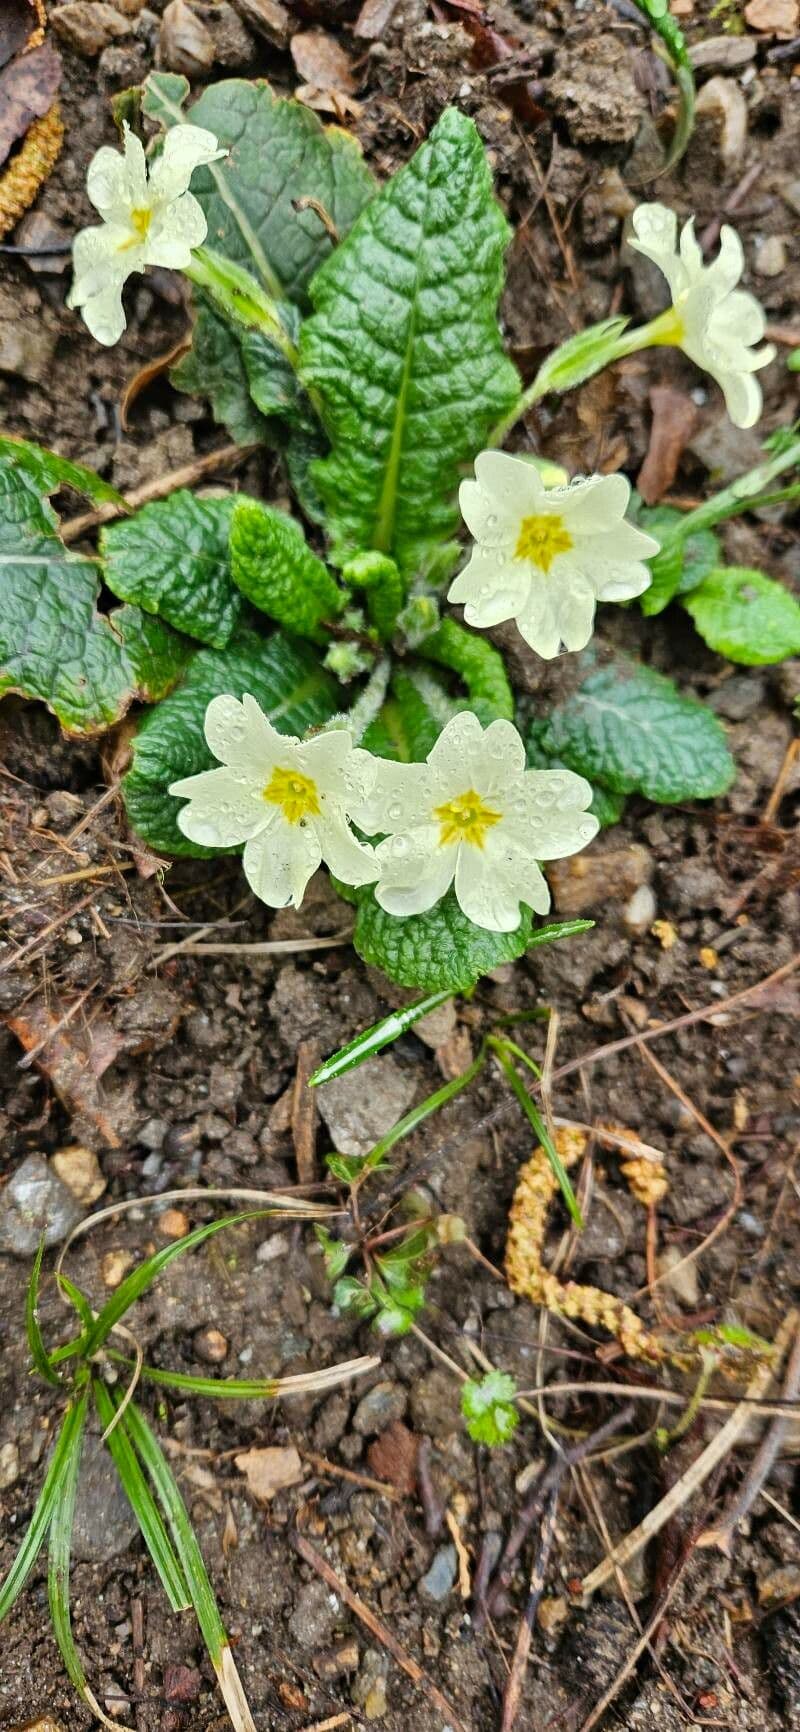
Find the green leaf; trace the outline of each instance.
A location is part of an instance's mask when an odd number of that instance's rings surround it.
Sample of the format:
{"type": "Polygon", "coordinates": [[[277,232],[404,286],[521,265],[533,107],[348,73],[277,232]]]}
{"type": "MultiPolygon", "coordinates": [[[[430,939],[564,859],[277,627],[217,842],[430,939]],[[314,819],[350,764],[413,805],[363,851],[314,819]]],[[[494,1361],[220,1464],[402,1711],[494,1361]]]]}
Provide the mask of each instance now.
{"type": "Polygon", "coordinates": [[[122,785],[130,822],[149,847],[166,854],[204,856],[220,851],[203,848],[184,837],[176,825],[180,802],[167,791],[171,781],[212,768],[216,762],[205,741],[203,728],[206,710],[212,698],[226,692],[240,699],[245,692],[252,693],[279,731],[299,735],[329,719],[339,706],[338,688],[310,648],[277,632],[267,639],[249,629],[241,628],[224,651],[203,650],[194,655],[182,681],[166,700],[144,719],[133,744],[133,765],[122,785]]]}
{"type": "Polygon", "coordinates": [[[195,290],[195,315],[191,349],[170,372],[170,379],[176,390],[208,399],[215,421],[226,428],[232,440],[241,445],[272,442],[270,425],[253,400],[244,349],[244,332],[229,325],[215,310],[205,296],[195,290]]]}
{"type": "Polygon", "coordinates": [[[69,1588],[71,1545],[76,1496],[88,1399],[88,1388],[82,1398],[79,1422],[65,1466],[58,1498],[55,1503],[50,1531],[48,1573],[48,1595],[51,1619],[57,1644],[70,1681],[84,1700],[94,1707],[80,1657],[72,1633],[69,1588]]]}
{"type": "Polygon", "coordinates": [[[439,677],[413,665],[396,668],[392,676],[390,697],[385,702],[377,718],[365,731],[361,744],[376,755],[403,762],[422,761],[433,748],[443,727],[459,707],[451,702],[439,677]]]}
{"type": "MultiPolygon", "coordinates": [[[[602,828],[610,827],[620,821],[626,805],[625,796],[615,792],[596,781],[593,785],[593,796],[589,809],[602,828]]],[[[542,743],[542,737],[547,728],[547,721],[539,720],[532,724],[526,739],[527,762],[531,769],[562,769],[568,767],[562,759],[548,754],[542,743]]]]}
{"type": "Polygon", "coordinates": [[[135,699],[157,697],[173,684],[188,653],[188,646],[159,622],[147,622],[137,609],[124,609],[104,618],[96,609],[102,571],[96,560],[69,552],[57,534],[55,514],[38,494],[30,477],[4,459],[0,464],[0,693],[11,691],[46,702],[68,733],[93,733],[108,727],[122,716],[135,699]]]}
{"type": "Polygon", "coordinates": [[[774,663],[800,653],[800,604],[784,585],[756,570],[732,567],[715,569],[683,602],[701,636],[711,648],[735,663],[754,666],[774,663]]]}
{"type": "Polygon", "coordinates": [[[651,534],[662,543],[661,551],[649,561],[652,578],[651,586],[640,596],[640,606],[645,616],[654,616],[663,611],[674,597],[693,589],[720,563],[721,547],[719,539],[711,529],[698,529],[684,538],[680,531],[685,515],[676,508],[662,505],[647,507],[637,501],[637,508],[629,514],[639,527],[651,534]]]}
{"type": "Polygon", "coordinates": [[[244,1212],[204,1224],[163,1248],[137,1266],[121,1283],[99,1312],[88,1334],[85,1347],[85,1358],[90,1359],[98,1350],[135,1301],[142,1297],[170,1264],[176,1258],[197,1247],[218,1233],[255,1217],[255,1212],[244,1212]]]}
{"type": "Polygon", "coordinates": [[[40,1241],[32,1270],[26,1297],[26,1329],[29,1349],[35,1368],[44,1380],[54,1386],[60,1386],[60,1380],[53,1369],[45,1346],[38,1320],[37,1309],[41,1268],[45,1246],[44,1235],[40,1241]]]}
{"type": "Polygon", "coordinates": [[[468,707],[472,709],[485,727],[497,718],[513,720],[515,711],[514,698],[502,655],[486,637],[469,630],[453,619],[447,618],[421,644],[419,653],[460,674],[468,693],[468,707]]]}
{"type": "Polygon", "coordinates": [[[416,1023],[450,998],[452,994],[445,991],[431,994],[404,1009],[393,1011],[356,1037],[319,1066],[309,1079],[308,1087],[320,1086],[356,1068],[400,1037],[416,1023]]]}
{"type": "Polygon", "coordinates": [[[589,672],[576,692],[552,712],[541,739],[545,750],[572,769],[623,794],[639,792],[654,801],[667,804],[714,797],[727,791],[736,773],[721,723],[705,705],[680,693],[671,680],[645,666],[620,658],[616,663],[589,672]]]}
{"type": "Polygon", "coordinates": [[[331,1233],[318,1223],[313,1230],[322,1250],[326,1275],[331,1282],[335,1282],[342,1274],[353,1252],[353,1246],[335,1239],[331,1233]]]}
{"type": "Polygon", "coordinates": [[[494,1447],[507,1444],[517,1427],[519,1416],[514,1400],[517,1387],[515,1379],[506,1373],[494,1369],[485,1375],[480,1381],[469,1379],[461,1386],[461,1409],[469,1436],[476,1442],[494,1447]]]}
{"type": "Polygon", "coordinates": [[[239,590],[258,608],[287,629],[320,643],[327,643],[328,636],[322,623],[335,618],[344,605],[345,597],[323,563],[309,548],[301,526],[286,513],[252,500],[238,501],[231,521],[230,552],[232,577],[239,590]]]}
{"type": "Polygon", "coordinates": [[[191,186],[207,217],[209,245],[252,272],[277,299],[286,296],[304,307],[308,282],[333,245],[327,227],[315,208],[296,208],[297,201],[310,200],[322,207],[338,235],[343,237],[374,192],[375,184],[355,137],[338,127],[324,128],[311,110],[294,101],[276,96],[264,80],[225,79],[209,86],[187,113],[182,109],[190,88],[186,79],[172,74],[152,73],[144,86],[143,112],[167,128],[186,121],[211,130],[230,156],[194,173],[191,186]]]}
{"type": "Polygon", "coordinates": [[[338,561],[371,547],[394,556],[404,576],[423,568],[457,524],[456,491],[462,468],[484,445],[493,422],[518,399],[520,380],[502,348],[495,311],[503,280],[503,256],[510,233],[495,199],[483,144],[472,120],[453,108],[444,112],[429,138],[364,211],[350,234],[316,275],[310,289],[316,314],[303,325],[300,338],[301,376],[316,393],[333,452],[315,468],[338,561]]]}
{"type": "Polygon", "coordinates": [[[201,500],[182,488],[165,499],[148,504],[129,517],[106,527],[100,535],[100,551],[104,561],[105,581],[114,594],[167,621],[172,627],[216,648],[223,648],[231,637],[241,609],[241,599],[231,580],[228,540],[236,495],[201,500]]]}
{"type": "MultiPolygon", "coordinates": [[[[121,1425],[116,1423],[106,1438],[105,1445],[111,1456],[123,1489],[135,1515],[152,1561],[157,1571],[171,1608],[175,1613],[191,1607],[191,1600],[183,1573],[165,1526],[129,1437],[121,1425]]],[[[100,1422],[105,1433],[114,1420],[116,1408],[109,1391],[100,1379],[93,1379],[93,1393],[100,1422]]]]}
{"type": "Polygon", "coordinates": [[[461,911],[452,888],[434,908],[423,914],[404,917],[391,916],[378,906],[372,888],[354,891],[357,913],[353,942],[356,950],[364,961],[378,967],[399,984],[428,992],[469,990],[481,976],[502,963],[516,959],[527,949],[532,933],[531,912],[524,908],[519,926],[510,933],[493,933],[472,923],[461,911]]]}
{"type": "Polygon", "coordinates": [[[0,1586],[0,1624],[5,1619],[23,1588],[47,1535],[55,1506],[60,1496],[67,1467],[76,1443],[83,1429],[88,1391],[84,1390],[80,1397],[67,1409],[28,1528],[20,1544],[10,1570],[0,1586]]]}
{"type": "Polygon", "coordinates": [[[36,493],[48,496],[63,487],[68,487],[86,496],[95,504],[110,503],[127,510],[124,498],[113,486],[91,470],[24,439],[0,436],[0,461],[8,461],[11,466],[21,470],[32,483],[36,493]]]}

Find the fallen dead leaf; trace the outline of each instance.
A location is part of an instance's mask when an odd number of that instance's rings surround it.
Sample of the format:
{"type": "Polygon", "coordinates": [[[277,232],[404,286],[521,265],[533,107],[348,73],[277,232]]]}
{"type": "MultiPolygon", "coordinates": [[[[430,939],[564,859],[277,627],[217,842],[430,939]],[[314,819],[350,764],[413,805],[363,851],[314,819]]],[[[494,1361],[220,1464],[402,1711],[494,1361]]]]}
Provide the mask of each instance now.
{"type": "Polygon", "coordinates": [[[82,1113],[111,1148],[120,1147],[121,1139],[114,1124],[111,1110],[100,1086],[100,1079],[122,1049],[124,1040],[111,1025],[96,1018],[89,1028],[58,1025],[64,1021],[44,1005],[29,1004],[24,1010],[6,1019],[8,1027],[28,1053],[35,1053],[36,1066],[48,1079],[59,1098],[69,1111],[82,1113]]]}
{"type": "Polygon", "coordinates": [[[2,0],[0,11],[0,67],[5,66],[12,57],[27,48],[35,48],[42,41],[46,19],[43,0],[2,0]]]}
{"type": "Polygon", "coordinates": [[[252,1449],[236,1456],[235,1465],[246,1479],[248,1490],[258,1503],[267,1503],[280,1491],[299,1483],[304,1475],[303,1464],[296,1448],[292,1445],[252,1449]]]}
{"type": "Polygon", "coordinates": [[[30,52],[18,55],[0,74],[0,166],[4,163],[13,145],[24,136],[33,120],[43,117],[51,106],[60,84],[62,68],[60,55],[51,44],[46,43],[30,52]]]}
{"type": "Polygon", "coordinates": [[[389,25],[399,0],[364,0],[354,27],[354,34],[359,38],[370,41],[379,40],[389,25]]]}
{"type": "Polygon", "coordinates": [[[226,1508],[225,1521],[221,1539],[221,1546],[223,1555],[226,1559],[231,1552],[238,1547],[238,1531],[230,1504],[226,1508]]]}
{"type": "Polygon", "coordinates": [[[790,40],[797,34],[800,23],[800,7],[797,0],[749,0],[744,12],[745,21],[753,29],[763,34],[775,35],[781,39],[790,40]]]}
{"type": "Polygon", "coordinates": [[[128,431],[130,411],[140,395],[184,356],[191,347],[191,329],[186,335],[178,340],[171,348],[144,364],[127,382],[120,401],[120,416],[123,430],[128,431]]]}
{"type": "Polygon", "coordinates": [[[292,57],[298,76],[308,84],[320,89],[351,95],[355,92],[356,84],[350,57],[338,41],[323,29],[312,29],[294,34],[290,44],[292,57]]]}
{"type": "Polygon", "coordinates": [[[393,1485],[402,1495],[410,1495],[415,1491],[417,1483],[417,1468],[420,1439],[401,1420],[393,1420],[368,1448],[367,1459],[371,1473],[378,1479],[393,1485]]]}
{"type": "Polygon", "coordinates": [[[637,489],[648,506],[657,503],[670,488],[675,478],[683,451],[696,430],[698,423],[698,411],[688,394],[670,385],[654,385],[649,394],[653,416],[647,453],[637,478],[637,489]]]}
{"type": "Polygon", "coordinates": [[[357,120],[362,113],[363,105],[355,98],[346,93],[334,90],[321,89],[312,83],[296,87],[294,96],[302,105],[319,112],[334,114],[339,123],[349,120],[357,120]]]}

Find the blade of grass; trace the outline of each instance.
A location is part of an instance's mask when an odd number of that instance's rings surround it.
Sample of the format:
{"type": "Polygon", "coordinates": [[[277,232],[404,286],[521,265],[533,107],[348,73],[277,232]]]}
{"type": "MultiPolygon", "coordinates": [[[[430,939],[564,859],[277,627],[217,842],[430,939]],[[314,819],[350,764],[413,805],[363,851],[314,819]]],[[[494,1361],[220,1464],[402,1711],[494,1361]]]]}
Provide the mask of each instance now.
{"type": "MultiPolygon", "coordinates": [[[[320,1392],[336,1387],[341,1383],[374,1370],[381,1362],[376,1356],[364,1356],[335,1366],[282,1378],[246,1380],[210,1378],[170,1371],[144,1365],[140,1368],[142,1378],[154,1384],[213,1399],[228,1400],[278,1399],[283,1395],[320,1392]]],[[[110,1349],[107,1356],[131,1370],[135,1362],[110,1349]]]]}
{"type": "Polygon", "coordinates": [[[60,1380],[53,1368],[43,1340],[38,1320],[37,1309],[41,1269],[45,1246],[44,1234],[40,1241],[27,1289],[26,1302],[26,1326],[28,1345],[35,1368],[46,1382],[54,1386],[60,1386],[60,1380]]]}
{"type": "Polygon", "coordinates": [[[94,1314],[90,1304],[83,1292],[60,1270],[57,1275],[58,1286],[73,1306],[80,1319],[85,1331],[91,1330],[94,1320],[94,1314]]]}
{"type": "Polygon", "coordinates": [[[452,998],[453,994],[446,990],[430,994],[415,1004],[391,1013],[356,1037],[319,1066],[309,1079],[309,1087],[318,1087],[357,1067],[398,1038],[424,1016],[452,998]]]}
{"type": "Polygon", "coordinates": [[[479,1073],[485,1062],[485,1052],[482,1048],[473,1062],[461,1075],[451,1080],[414,1107],[393,1126],[363,1158],[356,1177],[358,1183],[372,1170],[380,1164],[384,1157],[395,1144],[418,1127],[433,1113],[443,1107],[471,1083],[479,1073]]]}
{"type": "Polygon", "coordinates": [[[595,921],[577,918],[560,922],[554,922],[540,928],[532,934],[527,946],[527,951],[546,943],[581,935],[594,927],[595,921]]]}
{"type": "MultiPolygon", "coordinates": [[[[115,1466],[121,1483],[136,1518],[149,1553],[160,1579],[172,1611],[177,1612],[189,1609],[192,1603],[185,1577],[135,1451],[123,1426],[115,1426],[106,1438],[106,1444],[115,1466]]],[[[113,1423],[117,1409],[104,1383],[99,1379],[93,1379],[93,1393],[97,1413],[104,1431],[113,1423]]]]}
{"type": "Polygon", "coordinates": [[[269,1209],[235,1214],[198,1227],[181,1239],[170,1244],[138,1266],[120,1285],[98,1314],[87,1334],[84,1351],[87,1358],[91,1358],[105,1341],[111,1331],[135,1301],[139,1299],[175,1258],[204,1242],[217,1233],[246,1221],[261,1218],[274,1212],[269,1209]]]}
{"type": "Polygon", "coordinates": [[[237,1732],[257,1732],[252,1717],[194,1531],[176,1480],[164,1455],[141,1410],[131,1401],[121,1423],[149,1476],[165,1516],[186,1580],[195,1612],[231,1721],[237,1732]]]}
{"type": "Polygon", "coordinates": [[[0,1589],[0,1623],[7,1616],[23,1587],[37,1558],[48,1532],[76,1436],[82,1428],[85,1415],[85,1396],[82,1396],[68,1407],[30,1523],[10,1570],[0,1589]]]}
{"type": "Polygon", "coordinates": [[[566,1169],[547,1129],[545,1122],[524,1085],[506,1048],[506,1043],[499,1038],[490,1036],[487,1041],[487,1045],[495,1055],[518,1102],[546,1153],[563,1195],[567,1207],[577,1227],[582,1230],[584,1224],[582,1215],[566,1169]]]}
{"type": "Polygon", "coordinates": [[[683,155],[694,130],[696,102],[694,74],[686,41],[676,20],[671,14],[666,0],[635,0],[635,4],[647,18],[653,31],[663,42],[667,54],[660,56],[669,60],[679,92],[679,110],[671,144],[664,164],[654,175],[646,176],[647,180],[658,178],[675,167],[683,155]]]}
{"type": "Polygon", "coordinates": [[[89,1392],[87,1385],[79,1404],[79,1420],[60,1485],[60,1494],[55,1505],[50,1530],[48,1574],[48,1594],[51,1618],[56,1641],[70,1681],[95,1716],[112,1732],[126,1732],[119,1722],[111,1720],[99,1706],[88,1684],[72,1631],[69,1592],[71,1545],[76,1493],[79,1474],[89,1392]]]}

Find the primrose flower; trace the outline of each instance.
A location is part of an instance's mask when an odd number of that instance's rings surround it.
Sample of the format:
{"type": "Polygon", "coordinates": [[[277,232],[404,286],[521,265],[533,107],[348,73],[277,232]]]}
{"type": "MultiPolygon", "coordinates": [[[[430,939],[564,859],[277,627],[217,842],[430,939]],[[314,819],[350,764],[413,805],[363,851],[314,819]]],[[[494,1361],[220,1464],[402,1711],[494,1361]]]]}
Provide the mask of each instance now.
{"type": "Polygon", "coordinates": [[[73,245],[74,280],[67,305],[80,309],[91,333],[101,344],[114,345],[126,327],[121,295],[127,277],[151,264],[179,270],[189,266],[192,250],[202,244],[208,231],[203,209],[188,189],[194,170],[226,156],[212,131],[188,124],[178,124],[165,135],[162,152],[149,171],[142,143],[124,122],[123,153],[105,145],[93,157],[87,173],[87,194],[102,218],[102,224],[79,231],[73,245]]]}
{"type": "Polygon", "coordinates": [[[629,244],[657,265],[668,281],[673,308],[652,323],[652,341],[678,346],[721,386],[731,421],[740,428],[750,428],[759,418],[762,406],[761,387],[752,375],[775,357],[774,345],[753,349],[764,335],[766,321],[762,307],[750,293],[736,289],[744,270],[743,248],[737,232],[726,224],[721,228],[719,254],[707,266],[694,233],[694,217],[685,223],[678,242],[676,214],[660,203],[640,204],[631,217],[635,234],[629,244]]]}
{"type": "Polygon", "coordinates": [[[462,482],[459,495],[462,514],[476,542],[470,560],[449,588],[448,600],[465,603],[465,619],[470,625],[486,628],[513,617],[524,640],[545,660],[557,655],[562,645],[572,651],[584,648],[592,635],[596,601],[624,601],[645,591],[652,577],[644,561],[658,552],[659,543],[624,520],[631,490],[628,481],[619,474],[578,479],[567,485],[546,487],[536,465],[520,457],[488,450],[476,458],[475,479],[462,482]]]}
{"type": "Polygon", "coordinates": [[[364,798],[372,762],[368,753],[353,749],[352,734],[341,728],[304,740],[276,732],[253,696],[245,694],[240,702],[228,694],[212,699],[205,714],[205,739],[222,766],[174,782],[168,792],[190,800],[177,816],[178,827],[191,841],[214,849],[244,844],[243,867],[250,889],[270,907],[300,906],[307,883],[323,860],[344,883],[361,886],[377,879],[379,868],[373,850],[357,840],[349,827],[348,814],[364,798]]]}
{"type": "Polygon", "coordinates": [[[355,812],[356,820],[367,831],[386,834],[375,851],[381,875],[375,894],[381,908],[398,917],[430,910],[454,881],[456,898],[464,914],[477,925],[495,931],[513,931],[519,923],[521,902],[544,914],[550,906],[550,892],[537,860],[565,857],[581,848],[597,834],[598,822],[587,810],[593,794],[589,782],[567,770],[527,770],[524,744],[516,728],[506,720],[493,721],[485,731],[473,713],[464,710],[448,722],[424,764],[405,764],[376,760],[375,779],[363,807],[355,812]]]}

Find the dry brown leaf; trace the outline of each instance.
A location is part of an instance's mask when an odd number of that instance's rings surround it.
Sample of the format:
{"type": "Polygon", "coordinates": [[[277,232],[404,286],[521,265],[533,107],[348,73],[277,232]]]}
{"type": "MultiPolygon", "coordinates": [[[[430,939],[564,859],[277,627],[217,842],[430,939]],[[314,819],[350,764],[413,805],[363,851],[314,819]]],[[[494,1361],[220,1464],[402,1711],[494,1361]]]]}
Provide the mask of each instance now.
{"type": "Polygon", "coordinates": [[[90,1029],[70,1025],[58,1026],[64,1020],[42,1004],[30,1006],[7,1019],[7,1025],[28,1053],[35,1052],[37,1068],[47,1077],[59,1098],[69,1111],[82,1113],[99,1132],[110,1148],[119,1148],[121,1140],[113,1122],[110,1104],[104,1097],[98,1081],[120,1052],[125,1040],[109,1023],[95,1020],[90,1029]]]}
{"type": "Polygon", "coordinates": [[[44,117],[33,121],[24,142],[0,181],[0,238],[10,231],[29,208],[49,175],[62,149],[64,138],[64,130],[59,104],[54,102],[44,117]]]}
{"type": "Polygon", "coordinates": [[[5,66],[12,57],[21,51],[38,47],[43,38],[46,19],[43,0],[2,0],[0,7],[0,67],[5,66]]]}
{"type": "Polygon", "coordinates": [[[364,0],[354,27],[354,34],[363,40],[374,41],[380,39],[390,23],[399,0],[364,0]]]}
{"type": "Polygon", "coordinates": [[[393,1420],[369,1447],[366,1455],[370,1470],[378,1479],[393,1485],[402,1495],[410,1495],[415,1491],[417,1483],[417,1468],[420,1439],[401,1420],[393,1420]]]}
{"type": "Polygon", "coordinates": [[[749,0],[744,12],[745,20],[750,27],[760,33],[774,35],[781,39],[790,40],[796,35],[800,26],[800,6],[797,0],[749,0]]]}
{"type": "Polygon", "coordinates": [[[258,1503],[267,1503],[280,1491],[299,1483],[304,1475],[303,1464],[296,1448],[292,1445],[252,1449],[236,1456],[235,1465],[246,1479],[248,1490],[258,1503]]]}
{"type": "Polygon", "coordinates": [[[298,74],[304,82],[319,89],[351,95],[355,92],[356,84],[350,57],[334,36],[321,29],[311,29],[294,35],[290,44],[292,57],[298,74]]]}
{"type": "Polygon", "coordinates": [[[4,163],[13,145],[24,136],[33,120],[44,117],[52,105],[60,83],[62,67],[60,56],[55,48],[48,43],[15,58],[0,74],[0,166],[4,163]]]}
{"type": "Polygon", "coordinates": [[[120,403],[120,414],[123,430],[128,431],[130,411],[138,398],[147,388],[180,360],[191,347],[192,336],[191,329],[169,349],[143,365],[127,382],[120,403]]]}
{"type": "Polygon", "coordinates": [[[639,493],[648,505],[656,504],[670,488],[676,476],[682,454],[698,425],[698,410],[688,395],[672,386],[665,384],[653,386],[649,394],[653,415],[648,450],[636,482],[639,493]]]}

